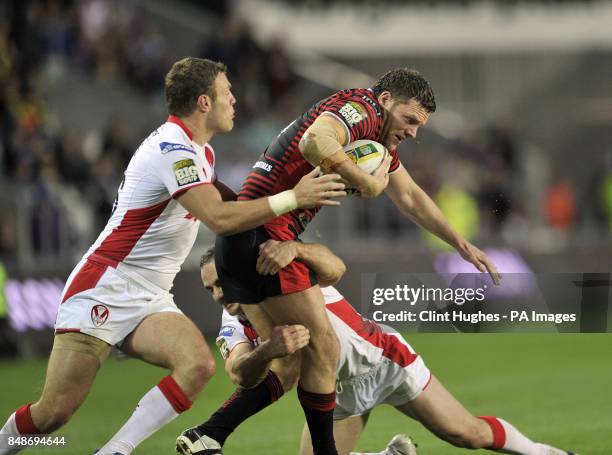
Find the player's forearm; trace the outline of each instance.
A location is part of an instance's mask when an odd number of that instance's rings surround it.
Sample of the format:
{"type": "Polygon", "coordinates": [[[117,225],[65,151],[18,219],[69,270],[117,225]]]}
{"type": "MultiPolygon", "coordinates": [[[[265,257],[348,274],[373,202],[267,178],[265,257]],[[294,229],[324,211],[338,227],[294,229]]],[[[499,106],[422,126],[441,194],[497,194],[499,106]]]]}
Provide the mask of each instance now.
{"type": "Polygon", "coordinates": [[[332,166],[331,170],[342,176],[346,183],[347,188],[353,188],[359,191],[361,196],[367,198],[372,198],[378,196],[385,188],[376,178],[363,171],[349,159],[347,159],[332,166]]]}
{"type": "Polygon", "coordinates": [[[322,244],[312,244],[296,242],[297,252],[296,258],[309,266],[314,272],[320,285],[323,286],[329,286],[339,281],[346,271],[346,267],[343,261],[322,244]]]}
{"type": "Polygon", "coordinates": [[[204,185],[187,191],[178,197],[178,202],[194,216],[205,224],[218,235],[227,236],[248,230],[261,225],[280,214],[292,210],[297,203],[294,197],[287,202],[283,197],[292,195],[292,190],[269,197],[245,201],[223,201],[222,195],[217,188],[211,185],[204,185]]]}
{"type": "Polygon", "coordinates": [[[218,235],[224,236],[231,235],[249,230],[264,224],[264,223],[277,216],[273,211],[267,198],[263,198],[247,201],[229,201],[220,203],[205,223],[209,227],[218,235]]]}
{"type": "Polygon", "coordinates": [[[273,359],[269,353],[267,348],[270,340],[266,340],[255,349],[238,357],[232,361],[228,372],[232,381],[237,385],[244,388],[252,388],[256,386],[265,378],[270,367],[271,362],[273,359]]]}
{"type": "Polygon", "coordinates": [[[464,240],[450,224],[446,217],[433,201],[420,187],[416,186],[412,191],[408,201],[404,205],[402,212],[406,214],[410,219],[458,250],[462,247],[464,240]]]}

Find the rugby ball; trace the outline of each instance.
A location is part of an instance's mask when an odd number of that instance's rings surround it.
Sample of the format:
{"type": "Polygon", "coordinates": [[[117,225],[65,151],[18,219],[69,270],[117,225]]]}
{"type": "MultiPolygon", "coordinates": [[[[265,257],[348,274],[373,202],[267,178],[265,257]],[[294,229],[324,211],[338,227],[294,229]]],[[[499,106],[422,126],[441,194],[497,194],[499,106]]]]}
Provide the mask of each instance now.
{"type": "Polygon", "coordinates": [[[380,165],[388,153],[387,149],[380,143],[370,140],[357,140],[343,147],[344,151],[351,160],[361,169],[371,175],[380,165]]]}
{"type": "MultiPolygon", "coordinates": [[[[380,143],[370,140],[358,140],[344,146],[343,149],[346,154],[360,169],[369,174],[373,174],[378,168],[388,154],[388,150],[380,143]]],[[[359,191],[353,188],[346,188],[347,195],[360,196],[359,191]]]]}

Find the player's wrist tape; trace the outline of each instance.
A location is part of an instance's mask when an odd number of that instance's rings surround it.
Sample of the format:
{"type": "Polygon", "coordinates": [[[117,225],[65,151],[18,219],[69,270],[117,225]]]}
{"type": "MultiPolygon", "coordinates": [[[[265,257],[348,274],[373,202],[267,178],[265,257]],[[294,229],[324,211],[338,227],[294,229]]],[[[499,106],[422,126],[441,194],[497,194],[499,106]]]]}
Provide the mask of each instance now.
{"type": "Polygon", "coordinates": [[[305,159],[314,166],[320,165],[324,161],[339,151],[343,156],[342,147],[338,133],[333,126],[326,122],[316,122],[310,126],[300,141],[300,149],[305,159]]]}
{"type": "Polygon", "coordinates": [[[296,195],[294,190],[287,190],[272,196],[268,197],[269,204],[273,212],[277,216],[287,213],[298,208],[298,204],[296,195]]]}
{"type": "Polygon", "coordinates": [[[329,156],[321,161],[320,166],[323,173],[327,174],[335,171],[335,170],[340,164],[349,159],[348,155],[344,152],[345,151],[341,149],[336,152],[330,156],[329,156]]]}

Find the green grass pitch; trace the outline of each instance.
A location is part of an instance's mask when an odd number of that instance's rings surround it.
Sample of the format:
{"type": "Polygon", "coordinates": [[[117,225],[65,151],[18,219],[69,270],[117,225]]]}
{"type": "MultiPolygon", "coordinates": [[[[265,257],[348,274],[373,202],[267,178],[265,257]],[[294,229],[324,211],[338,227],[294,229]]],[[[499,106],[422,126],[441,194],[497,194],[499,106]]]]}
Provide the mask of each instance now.
{"type": "MultiPolygon", "coordinates": [[[[476,415],[498,415],[513,423],[530,437],[576,451],[582,455],[608,455],[612,453],[612,334],[409,334],[407,338],[446,387],[476,415]]],[[[165,372],[136,360],[120,361],[108,360],[102,368],[87,400],[68,425],[59,431],[69,442],[65,448],[26,451],[33,454],[42,453],[90,454],[112,436],[127,418],[141,396],[164,376],[165,372]]],[[[253,454],[280,455],[297,454],[303,419],[294,392],[241,426],[224,447],[227,454],[253,454]]],[[[412,435],[419,444],[421,455],[438,455],[469,453],[438,440],[419,425],[386,405],[374,411],[356,449],[380,451],[394,434],[402,432],[412,435]]],[[[217,373],[192,409],[144,442],[134,454],[174,454],[174,439],[183,430],[204,420],[234,391],[219,362],[217,373]]],[[[3,421],[18,406],[37,398],[43,384],[46,360],[0,362],[0,417],[3,421]]]]}

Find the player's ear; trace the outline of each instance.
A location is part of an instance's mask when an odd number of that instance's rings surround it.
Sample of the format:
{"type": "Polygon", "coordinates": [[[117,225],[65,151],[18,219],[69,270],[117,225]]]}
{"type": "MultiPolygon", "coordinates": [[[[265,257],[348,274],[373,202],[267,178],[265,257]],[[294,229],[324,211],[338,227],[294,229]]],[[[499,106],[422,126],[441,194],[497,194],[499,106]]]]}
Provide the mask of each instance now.
{"type": "Polygon", "coordinates": [[[393,101],[393,97],[390,91],[383,91],[383,92],[379,94],[378,99],[379,103],[385,108],[389,108],[393,101]]]}
{"type": "Polygon", "coordinates": [[[203,113],[208,113],[212,108],[212,100],[209,96],[205,94],[201,94],[198,98],[197,103],[198,109],[203,113]]]}

